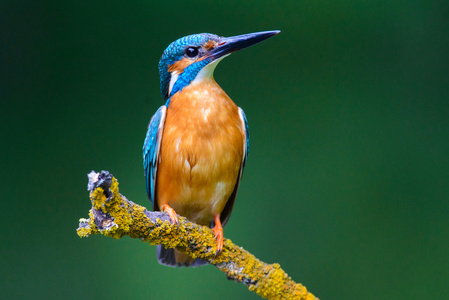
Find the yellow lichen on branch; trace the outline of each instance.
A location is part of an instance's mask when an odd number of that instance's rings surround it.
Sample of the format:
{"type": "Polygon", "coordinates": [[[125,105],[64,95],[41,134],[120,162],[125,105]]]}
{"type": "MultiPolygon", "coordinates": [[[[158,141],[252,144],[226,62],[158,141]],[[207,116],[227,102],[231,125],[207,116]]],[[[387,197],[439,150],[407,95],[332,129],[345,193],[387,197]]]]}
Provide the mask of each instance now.
{"type": "Polygon", "coordinates": [[[124,236],[128,236],[132,238],[137,238],[152,245],[159,244],[167,248],[175,248],[193,257],[207,261],[225,273],[228,279],[244,283],[250,290],[267,299],[305,299],[309,300],[318,299],[302,285],[293,281],[282,269],[278,264],[267,264],[259,260],[246,250],[234,244],[228,239],[224,239],[224,243],[222,253],[216,257],[216,240],[213,232],[210,228],[192,223],[183,217],[179,216],[179,227],[172,225],[167,214],[163,212],[150,212],[143,207],[134,203],[119,193],[118,182],[109,172],[104,171],[100,173],[90,172],[89,180],[90,199],[92,203],[92,208],[89,213],[89,219],[81,219],[77,233],[81,238],[100,233],[104,235],[118,239],[124,236]]]}

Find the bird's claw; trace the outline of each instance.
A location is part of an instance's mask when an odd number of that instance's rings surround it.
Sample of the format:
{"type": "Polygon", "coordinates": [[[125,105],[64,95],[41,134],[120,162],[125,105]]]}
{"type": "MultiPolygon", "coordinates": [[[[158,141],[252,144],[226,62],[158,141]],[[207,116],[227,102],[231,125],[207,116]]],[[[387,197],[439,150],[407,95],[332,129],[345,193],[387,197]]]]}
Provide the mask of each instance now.
{"type": "Polygon", "coordinates": [[[216,258],[222,251],[223,247],[223,238],[224,240],[223,234],[223,230],[220,219],[219,215],[217,215],[214,217],[214,221],[215,225],[213,229],[212,229],[217,242],[217,249],[215,255],[216,258]]]}
{"type": "Polygon", "coordinates": [[[169,206],[168,204],[164,204],[161,209],[168,214],[171,220],[172,224],[176,224],[177,228],[178,230],[179,228],[179,223],[178,219],[177,214],[174,209],[169,206]]]}

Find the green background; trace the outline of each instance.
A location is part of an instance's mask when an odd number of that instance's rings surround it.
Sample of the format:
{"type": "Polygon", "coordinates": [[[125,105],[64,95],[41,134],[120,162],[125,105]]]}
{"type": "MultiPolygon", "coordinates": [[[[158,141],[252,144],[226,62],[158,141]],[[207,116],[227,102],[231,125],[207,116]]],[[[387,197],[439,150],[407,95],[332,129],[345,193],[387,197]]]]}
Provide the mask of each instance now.
{"type": "Polygon", "coordinates": [[[161,53],[171,41],[188,34],[206,32],[227,36],[280,28],[282,33],[260,44],[232,55],[220,64],[214,78],[247,115],[251,132],[251,151],[232,217],[225,229],[225,236],[268,263],[278,262],[295,281],[300,282],[321,299],[445,299],[449,292],[449,88],[449,3],[443,1],[69,1],[59,3],[0,1],[0,24],[1,198],[0,299],[259,299],[242,285],[230,281],[214,267],[174,269],[158,265],[154,247],[129,238],[118,240],[98,236],[81,239],[75,234],[79,219],[88,215],[87,172],[107,169],[119,179],[121,192],[133,201],[149,207],[144,185],[141,150],[149,119],[163,101],[160,95],[157,66],[161,53]]]}

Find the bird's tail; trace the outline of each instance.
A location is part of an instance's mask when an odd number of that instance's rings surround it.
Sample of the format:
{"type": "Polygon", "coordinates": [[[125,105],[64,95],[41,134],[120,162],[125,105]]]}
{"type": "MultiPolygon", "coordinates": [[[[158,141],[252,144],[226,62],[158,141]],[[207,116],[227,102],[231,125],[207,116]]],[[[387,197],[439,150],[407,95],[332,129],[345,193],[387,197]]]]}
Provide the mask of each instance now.
{"type": "Polygon", "coordinates": [[[196,267],[208,264],[208,262],[197,258],[193,258],[173,248],[167,249],[160,245],[157,245],[157,254],[158,262],[163,265],[174,267],[178,266],[179,267],[196,267]]]}

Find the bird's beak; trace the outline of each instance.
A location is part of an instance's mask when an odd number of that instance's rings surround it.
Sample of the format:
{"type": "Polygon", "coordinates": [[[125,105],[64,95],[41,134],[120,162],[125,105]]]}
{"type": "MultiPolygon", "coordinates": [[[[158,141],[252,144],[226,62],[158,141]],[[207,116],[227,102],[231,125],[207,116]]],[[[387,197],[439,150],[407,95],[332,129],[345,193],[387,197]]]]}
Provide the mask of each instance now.
{"type": "Polygon", "coordinates": [[[274,30],[272,31],[266,31],[247,34],[237,36],[229,37],[223,37],[219,42],[218,46],[213,49],[210,53],[209,56],[215,60],[220,58],[231,53],[245,48],[258,43],[275,35],[279,33],[279,30],[274,30]]]}

